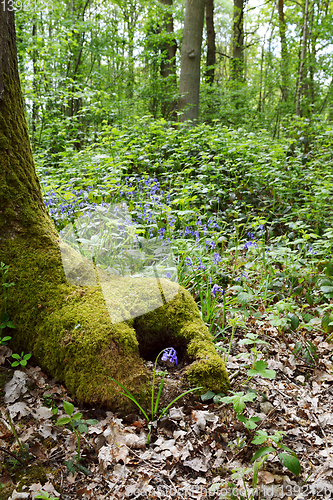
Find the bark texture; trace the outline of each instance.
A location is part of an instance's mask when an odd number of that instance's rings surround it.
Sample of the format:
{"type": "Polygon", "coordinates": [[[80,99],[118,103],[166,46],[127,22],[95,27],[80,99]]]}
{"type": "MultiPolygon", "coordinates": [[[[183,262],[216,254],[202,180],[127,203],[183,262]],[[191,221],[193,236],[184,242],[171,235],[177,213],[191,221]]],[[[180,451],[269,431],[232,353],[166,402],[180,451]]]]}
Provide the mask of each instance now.
{"type": "Polygon", "coordinates": [[[181,69],[179,85],[179,94],[178,109],[180,113],[180,121],[185,121],[190,120],[195,121],[198,119],[199,107],[200,71],[202,37],[204,18],[205,0],[186,0],[186,5],[182,45],[181,52],[181,69]]]}
{"type": "Polygon", "coordinates": [[[281,86],[282,98],[285,103],[288,98],[288,51],[286,35],[286,25],[284,11],[284,0],[278,0],[279,27],[279,31],[281,48],[281,86]]]}
{"type": "MultiPolygon", "coordinates": [[[[177,79],[176,74],[176,59],[177,43],[174,34],[174,26],[173,17],[171,9],[173,5],[173,0],[159,0],[165,9],[164,23],[163,24],[165,30],[168,35],[168,40],[162,45],[161,49],[163,56],[161,63],[161,76],[168,80],[169,85],[165,88],[165,93],[176,95],[176,83],[177,79]]],[[[170,117],[174,119],[176,118],[177,102],[176,98],[169,101],[162,102],[162,115],[166,118],[170,117]]]]}
{"type": "Polygon", "coordinates": [[[206,79],[209,84],[213,84],[214,80],[215,73],[216,55],[216,48],[214,20],[214,0],[206,0],[206,28],[207,46],[206,67],[207,65],[206,74],[206,79]]]}
{"type": "MultiPolygon", "coordinates": [[[[155,311],[128,322],[112,325],[100,287],[81,287],[70,285],[66,280],[61,258],[59,238],[45,208],[34,166],[25,116],[17,66],[14,20],[13,12],[0,9],[0,261],[10,265],[9,280],[16,284],[8,290],[8,312],[16,329],[9,332],[12,336],[10,348],[32,352],[35,361],[53,376],[61,380],[78,400],[92,404],[103,404],[112,409],[123,408],[130,403],[120,395],[120,390],[107,377],[113,377],[126,386],[141,402],[148,401],[151,376],[140,354],[149,357],[157,354],[155,350],[170,346],[179,347],[181,357],[185,363],[187,377],[192,382],[218,392],[227,390],[229,384],[228,377],[222,361],[215,351],[210,334],[201,319],[197,308],[191,296],[183,289],[168,303],[155,311]],[[151,335],[151,331],[155,332],[152,350],[147,350],[146,336],[151,335]],[[155,330],[150,330],[151,322],[155,330]]],[[[3,296],[0,294],[0,314],[3,308],[3,296]]],[[[140,285],[149,288],[150,284],[148,280],[140,285]]]]}
{"type": "Polygon", "coordinates": [[[233,54],[231,62],[231,79],[234,81],[243,81],[244,73],[244,8],[245,0],[234,0],[234,10],[233,15],[234,19],[233,28],[233,54]]]}
{"type": "Polygon", "coordinates": [[[304,73],[304,69],[306,54],[307,45],[308,23],[308,16],[309,0],[305,0],[304,11],[304,20],[303,29],[301,50],[300,55],[300,59],[298,79],[296,97],[296,116],[301,116],[302,111],[301,107],[301,103],[303,91],[304,73]]]}

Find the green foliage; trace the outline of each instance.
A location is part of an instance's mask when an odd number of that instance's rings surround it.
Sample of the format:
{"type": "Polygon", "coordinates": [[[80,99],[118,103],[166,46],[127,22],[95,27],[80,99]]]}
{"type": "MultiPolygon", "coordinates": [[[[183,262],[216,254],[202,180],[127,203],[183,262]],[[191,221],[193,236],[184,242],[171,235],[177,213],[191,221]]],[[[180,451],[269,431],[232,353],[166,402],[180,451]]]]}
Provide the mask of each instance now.
{"type": "Polygon", "coordinates": [[[95,419],[88,419],[86,420],[82,419],[82,413],[80,412],[73,414],[74,410],[74,406],[71,402],[64,401],[63,406],[64,410],[68,417],[61,417],[56,423],[56,425],[64,426],[69,425],[72,430],[75,434],[77,438],[78,445],[77,454],[75,458],[74,456],[75,462],[71,460],[64,462],[70,472],[74,474],[76,470],[80,471],[87,475],[91,475],[90,471],[80,464],[81,456],[81,434],[88,432],[88,426],[97,424],[99,422],[95,419]]]}
{"type": "Polygon", "coordinates": [[[52,496],[52,495],[50,496],[48,492],[44,491],[39,491],[37,495],[38,496],[35,496],[36,499],[47,500],[58,500],[58,497],[52,496]]]}
{"type": "Polygon", "coordinates": [[[21,355],[20,355],[16,353],[12,354],[12,358],[13,358],[17,361],[15,361],[10,365],[13,367],[21,366],[24,367],[26,366],[28,361],[31,357],[32,355],[31,353],[25,354],[23,353],[25,352],[21,352],[21,355]]]}
{"type": "Polygon", "coordinates": [[[186,391],[174,399],[164,408],[158,413],[160,399],[163,388],[165,376],[167,375],[167,371],[162,372],[161,377],[162,375],[158,390],[156,400],[154,396],[155,390],[155,382],[157,366],[157,362],[161,354],[163,360],[178,364],[176,352],[173,348],[165,348],[156,356],[154,367],[152,384],[151,407],[150,418],[146,412],[142,407],[130,391],[127,390],[124,386],[114,379],[109,377],[114,382],[120,386],[125,392],[123,394],[137,406],[144,416],[148,423],[148,427],[149,431],[147,437],[147,443],[149,445],[152,426],[155,419],[158,421],[180,398],[194,391],[202,389],[202,387],[197,387],[186,391]]]}

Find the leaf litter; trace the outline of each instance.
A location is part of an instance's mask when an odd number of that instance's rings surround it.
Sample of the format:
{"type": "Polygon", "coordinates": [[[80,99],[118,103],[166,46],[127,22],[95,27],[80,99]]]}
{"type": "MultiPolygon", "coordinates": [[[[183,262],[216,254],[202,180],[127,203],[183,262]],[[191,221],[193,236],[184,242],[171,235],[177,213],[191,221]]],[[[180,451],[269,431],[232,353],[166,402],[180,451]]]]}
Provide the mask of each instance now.
{"type": "MultiPolygon", "coordinates": [[[[232,498],[240,499],[244,493],[241,479],[232,478],[233,471],[251,466],[251,459],[258,446],[251,443],[256,430],[247,429],[236,417],[231,405],[214,403],[210,400],[203,403],[197,398],[170,409],[169,413],[153,431],[150,446],[146,445],[148,429],[145,420],[135,412],[125,418],[104,409],[87,409],[75,407],[74,412],[81,411],[84,419],[95,418],[99,423],[89,426],[87,433],[82,434],[82,465],[90,471],[88,475],[76,470],[74,474],[69,472],[64,462],[72,459],[78,449],[75,435],[69,428],[56,426],[57,419],[65,415],[62,408],[63,400],[74,403],[63,386],[43,373],[40,367],[28,365],[23,371],[1,366],[1,374],[7,381],[0,395],[0,455],[1,459],[0,480],[0,498],[15,500],[21,498],[34,499],[41,491],[61,500],[83,499],[108,500],[127,498],[175,499],[232,498]],[[20,451],[8,421],[8,412],[20,440],[28,452],[23,465],[12,458],[20,451]],[[43,469],[40,480],[36,480],[36,474],[29,474],[34,470],[43,469]]],[[[275,430],[286,432],[283,443],[296,453],[301,464],[301,472],[298,478],[292,475],[272,453],[258,474],[258,490],[264,500],[333,498],[333,380],[332,345],[319,336],[314,339],[319,357],[314,364],[294,355],[292,332],[285,338],[274,328],[256,330],[253,325],[251,330],[269,343],[265,353],[267,364],[259,363],[260,370],[274,370],[277,374],[275,379],[265,378],[256,375],[248,383],[245,358],[238,355],[247,353],[247,347],[236,342],[242,338],[241,330],[237,329],[227,366],[232,382],[232,392],[252,390],[256,392],[256,398],[246,402],[245,418],[260,417],[257,428],[273,435],[275,430]]],[[[5,351],[0,359],[1,363],[11,354],[5,351]]],[[[169,376],[177,379],[178,371],[171,371],[169,376]]],[[[250,477],[248,483],[248,492],[252,491],[250,477]]]]}

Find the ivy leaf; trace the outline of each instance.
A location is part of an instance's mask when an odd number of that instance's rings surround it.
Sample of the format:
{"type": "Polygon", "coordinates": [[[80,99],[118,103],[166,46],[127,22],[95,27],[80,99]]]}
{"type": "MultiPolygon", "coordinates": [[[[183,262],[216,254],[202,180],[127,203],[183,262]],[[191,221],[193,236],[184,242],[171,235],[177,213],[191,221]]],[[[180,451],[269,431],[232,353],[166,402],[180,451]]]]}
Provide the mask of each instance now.
{"type": "Polygon", "coordinates": [[[252,392],[247,393],[245,394],[242,392],[237,392],[239,393],[234,393],[234,395],[230,397],[224,397],[219,399],[220,402],[228,403],[232,403],[234,409],[237,414],[241,414],[245,408],[245,401],[249,401],[253,402],[256,398],[256,393],[252,392]]]}
{"type": "Polygon", "coordinates": [[[250,419],[248,419],[242,415],[237,415],[237,419],[243,423],[244,423],[245,428],[250,429],[255,429],[257,426],[256,422],[260,421],[261,420],[260,417],[250,417],[250,419]]]}
{"type": "Polygon", "coordinates": [[[267,432],[266,431],[258,430],[254,438],[251,442],[253,444],[258,444],[258,445],[262,444],[267,440],[268,436],[267,432]]]}
{"type": "Polygon", "coordinates": [[[259,375],[264,378],[273,379],[276,377],[276,371],[274,370],[267,369],[268,363],[262,360],[258,360],[255,364],[255,368],[253,369],[248,370],[247,374],[251,376],[258,375],[259,375]]]}

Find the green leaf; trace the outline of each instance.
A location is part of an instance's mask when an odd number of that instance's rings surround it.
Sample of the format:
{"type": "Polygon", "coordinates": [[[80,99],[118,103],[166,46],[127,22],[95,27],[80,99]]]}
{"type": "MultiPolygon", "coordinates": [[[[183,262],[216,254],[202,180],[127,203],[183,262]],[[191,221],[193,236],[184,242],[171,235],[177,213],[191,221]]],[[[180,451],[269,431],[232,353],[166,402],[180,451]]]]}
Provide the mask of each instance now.
{"type": "Polygon", "coordinates": [[[21,356],[19,354],[15,353],[11,355],[13,356],[12,357],[15,359],[20,360],[21,358],[21,356]]]}
{"type": "Polygon", "coordinates": [[[276,451],[273,447],[268,446],[266,447],[260,448],[260,449],[256,451],[251,460],[251,462],[252,462],[263,456],[268,454],[273,453],[276,451]]]}
{"type": "Polygon", "coordinates": [[[76,471],[75,466],[73,460],[67,460],[69,461],[64,461],[64,463],[66,466],[68,470],[68,471],[74,475],[76,471]]]}
{"type": "Polygon", "coordinates": [[[9,317],[8,313],[4,312],[0,317],[0,321],[6,324],[7,324],[8,320],[9,322],[9,317]]]}
{"type": "Polygon", "coordinates": [[[215,396],[215,393],[209,390],[205,394],[201,395],[201,399],[204,403],[205,402],[211,399],[215,396]]]}
{"type": "Polygon", "coordinates": [[[72,403],[65,401],[63,403],[63,407],[66,414],[70,416],[71,416],[74,410],[74,405],[72,403]]]}
{"type": "Polygon", "coordinates": [[[298,459],[292,455],[288,453],[281,453],[280,455],[279,453],[279,458],[283,466],[284,465],[289,470],[297,477],[299,476],[301,469],[300,463],[298,459]]]}
{"type": "Polygon", "coordinates": [[[77,413],[73,415],[72,414],[72,419],[75,420],[80,420],[82,418],[83,414],[79,412],[77,413]]]}
{"type": "Polygon", "coordinates": [[[88,476],[92,476],[93,475],[91,471],[85,467],[78,463],[75,466],[77,470],[83,473],[88,476]]]}
{"type": "Polygon", "coordinates": [[[273,379],[276,377],[276,371],[274,370],[267,369],[268,363],[262,360],[258,360],[255,364],[255,368],[253,369],[248,370],[247,374],[251,376],[258,375],[259,375],[264,378],[273,379]]]}
{"type": "Polygon", "coordinates": [[[98,420],[94,419],[87,419],[86,422],[87,425],[96,425],[98,424],[98,420]]]}
{"type": "Polygon", "coordinates": [[[244,423],[245,428],[250,429],[255,429],[257,426],[256,422],[260,421],[261,420],[260,417],[250,417],[250,419],[248,419],[242,415],[237,415],[237,417],[236,418],[243,423],[244,423]]]}
{"type": "Polygon", "coordinates": [[[64,425],[68,424],[71,420],[70,417],[63,417],[59,419],[55,424],[56,425],[64,425]]]}
{"type": "Polygon", "coordinates": [[[333,277],[333,266],[329,263],[327,264],[326,265],[326,266],[324,270],[326,276],[329,277],[333,277]]]}
{"type": "Polygon", "coordinates": [[[10,341],[12,337],[8,336],[3,337],[0,341],[0,343],[5,342],[6,342],[10,341]]]}
{"type": "Polygon", "coordinates": [[[237,302],[241,304],[242,305],[246,305],[250,303],[253,298],[253,294],[251,294],[243,291],[239,293],[237,297],[237,302]]]}
{"type": "Polygon", "coordinates": [[[229,403],[233,403],[233,407],[235,411],[237,414],[241,414],[243,411],[245,407],[245,402],[249,401],[253,402],[256,398],[257,395],[255,393],[251,392],[245,394],[242,392],[237,392],[239,393],[234,393],[234,395],[230,397],[228,397],[220,398],[220,401],[228,404],[229,403]]]}
{"type": "Polygon", "coordinates": [[[254,438],[251,442],[253,444],[261,444],[265,442],[267,440],[268,436],[267,432],[265,431],[260,430],[256,431],[256,434],[254,438]]]}
{"type": "Polygon", "coordinates": [[[77,430],[80,434],[84,433],[88,432],[88,426],[86,424],[82,423],[78,425],[77,430]]]}
{"type": "Polygon", "coordinates": [[[20,364],[20,362],[18,361],[16,361],[12,363],[11,366],[14,367],[21,365],[20,364]]]}

